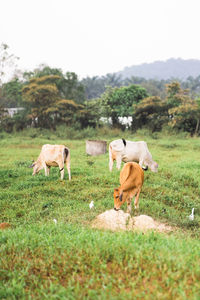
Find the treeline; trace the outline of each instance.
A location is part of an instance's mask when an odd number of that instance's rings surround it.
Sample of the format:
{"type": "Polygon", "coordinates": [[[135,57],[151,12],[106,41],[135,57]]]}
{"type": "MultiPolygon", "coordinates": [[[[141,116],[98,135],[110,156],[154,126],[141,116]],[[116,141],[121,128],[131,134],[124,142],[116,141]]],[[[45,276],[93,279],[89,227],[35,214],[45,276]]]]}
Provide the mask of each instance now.
{"type": "Polygon", "coordinates": [[[146,89],[148,94],[152,96],[160,96],[163,100],[166,96],[166,85],[170,83],[175,81],[179,82],[182,89],[189,89],[189,96],[193,99],[200,95],[200,75],[195,78],[191,76],[186,79],[188,80],[182,81],[176,78],[173,78],[166,80],[147,79],[133,76],[129,78],[123,79],[120,75],[114,74],[108,74],[105,76],[98,77],[98,76],[84,78],[81,82],[85,89],[85,95],[88,100],[100,97],[105,91],[108,86],[115,87],[128,86],[132,84],[140,85],[146,89]]]}
{"type": "MultiPolygon", "coordinates": [[[[107,121],[109,126],[122,129],[123,130],[127,128],[133,131],[144,127],[149,129],[153,132],[160,131],[165,127],[176,130],[188,131],[191,135],[200,133],[200,75],[196,78],[189,77],[185,82],[180,82],[176,80],[160,81],[133,77],[129,79],[122,80],[120,76],[115,74],[107,74],[107,76],[87,78],[79,80],[77,75],[73,72],[63,73],[61,69],[53,68],[44,65],[31,72],[19,73],[15,74],[13,79],[5,83],[0,83],[0,130],[11,132],[14,130],[22,130],[28,127],[48,128],[55,130],[57,126],[61,125],[72,126],[78,129],[101,126],[107,121]],[[8,109],[13,107],[22,109],[12,117],[8,113],[8,109]],[[129,118],[129,123],[125,124],[123,121],[125,117],[129,118]]],[[[4,57],[6,57],[5,50],[7,49],[4,44],[4,57]]],[[[2,76],[3,71],[0,69],[2,76]]]]}

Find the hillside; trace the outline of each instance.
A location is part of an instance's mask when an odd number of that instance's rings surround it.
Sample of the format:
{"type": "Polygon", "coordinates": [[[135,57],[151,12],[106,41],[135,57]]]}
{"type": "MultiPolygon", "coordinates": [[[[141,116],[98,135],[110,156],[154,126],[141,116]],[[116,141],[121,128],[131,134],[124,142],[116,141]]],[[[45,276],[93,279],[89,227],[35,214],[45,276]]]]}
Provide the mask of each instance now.
{"type": "Polygon", "coordinates": [[[133,76],[140,77],[142,77],[146,79],[155,79],[160,80],[164,79],[164,80],[172,78],[177,78],[183,80],[187,79],[189,76],[196,77],[200,75],[200,60],[192,59],[187,60],[179,59],[181,58],[175,59],[172,58],[165,61],[156,61],[152,63],[146,63],[139,65],[134,65],[129,67],[125,67],[123,70],[118,72],[117,74],[122,76],[122,78],[129,78],[133,76]]]}

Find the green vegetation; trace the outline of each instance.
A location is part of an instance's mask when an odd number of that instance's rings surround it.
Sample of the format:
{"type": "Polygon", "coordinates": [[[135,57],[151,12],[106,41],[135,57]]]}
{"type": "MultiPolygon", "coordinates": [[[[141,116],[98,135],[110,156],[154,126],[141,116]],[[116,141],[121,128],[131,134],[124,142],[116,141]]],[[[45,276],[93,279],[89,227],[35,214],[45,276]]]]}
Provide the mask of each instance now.
{"type": "Polygon", "coordinates": [[[10,228],[0,231],[0,299],[150,299],[199,299],[200,265],[200,209],[199,194],[200,162],[199,158],[200,142],[199,138],[191,138],[184,134],[177,136],[139,131],[134,136],[127,131],[121,133],[119,129],[111,130],[104,128],[79,130],[62,127],[56,131],[30,129],[11,135],[2,132],[0,142],[0,212],[0,222],[7,222],[11,224],[10,228]],[[85,139],[103,139],[108,142],[123,135],[127,140],[146,140],[154,160],[159,163],[159,173],[145,172],[145,180],[140,199],[140,214],[150,215],[156,220],[164,222],[174,227],[174,231],[168,235],[151,232],[146,234],[130,232],[114,232],[91,229],[90,223],[97,215],[113,207],[113,189],[119,185],[119,171],[114,167],[112,174],[108,170],[108,153],[95,157],[87,156],[85,152],[85,139]],[[36,157],[44,143],[64,144],[70,148],[72,179],[69,183],[66,170],[64,182],[60,180],[60,175],[57,168],[52,168],[49,177],[45,177],[43,170],[36,176],[32,177],[32,169],[27,168],[36,157]],[[190,221],[188,217],[194,207],[195,221],[190,221]],[[89,204],[94,199],[95,209],[89,210],[89,204]],[[56,225],[52,219],[58,220],[56,225]]]}
{"type": "Polygon", "coordinates": [[[9,52],[9,46],[5,44],[0,44],[0,74],[3,79],[6,74],[6,68],[10,66],[15,69],[15,76],[8,82],[3,83],[0,79],[0,131],[5,131],[9,133],[22,130],[28,127],[54,129],[61,125],[73,126],[77,129],[83,129],[89,127],[93,128],[102,126],[102,121],[109,123],[111,127],[120,128],[124,130],[128,128],[134,132],[145,127],[153,132],[158,131],[168,127],[175,132],[185,131],[192,135],[200,135],[200,75],[195,78],[189,76],[185,82],[178,81],[176,78],[161,81],[152,79],[148,80],[138,77],[121,78],[120,74],[110,74],[100,77],[85,78],[80,81],[74,72],[66,72],[64,75],[63,70],[43,65],[34,70],[23,73],[16,70],[16,63],[18,58],[9,52]],[[9,112],[9,108],[18,108],[17,112],[14,116],[9,112]],[[129,118],[129,124],[124,124],[124,117],[129,118]]]}
{"type": "Polygon", "coordinates": [[[113,127],[120,127],[120,123],[119,118],[122,117],[128,117],[133,115],[133,105],[139,102],[144,98],[148,96],[146,90],[138,85],[130,85],[129,87],[113,88],[108,88],[104,94],[101,97],[99,106],[102,108],[102,116],[106,117],[111,118],[113,127]]]}

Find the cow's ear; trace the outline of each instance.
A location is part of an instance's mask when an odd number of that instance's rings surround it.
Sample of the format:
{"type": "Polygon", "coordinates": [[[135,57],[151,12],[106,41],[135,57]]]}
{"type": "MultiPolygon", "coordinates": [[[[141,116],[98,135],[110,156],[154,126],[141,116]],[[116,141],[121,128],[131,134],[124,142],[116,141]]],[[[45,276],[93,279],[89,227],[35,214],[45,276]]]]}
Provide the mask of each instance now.
{"type": "Polygon", "coordinates": [[[120,201],[122,201],[123,193],[123,191],[121,192],[119,197],[120,201]]]}
{"type": "Polygon", "coordinates": [[[29,166],[29,168],[33,168],[34,167],[36,163],[33,163],[33,164],[29,166]]]}

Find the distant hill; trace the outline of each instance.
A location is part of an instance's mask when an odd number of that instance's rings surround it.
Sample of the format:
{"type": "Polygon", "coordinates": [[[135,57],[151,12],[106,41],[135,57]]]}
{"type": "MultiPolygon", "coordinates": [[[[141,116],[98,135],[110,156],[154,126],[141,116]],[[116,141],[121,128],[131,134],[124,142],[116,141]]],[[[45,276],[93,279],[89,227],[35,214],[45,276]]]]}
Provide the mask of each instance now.
{"type": "Polygon", "coordinates": [[[122,71],[117,72],[117,74],[122,76],[123,80],[125,78],[129,78],[133,76],[140,77],[142,77],[146,79],[153,79],[162,80],[162,79],[166,80],[171,78],[175,78],[183,80],[187,79],[189,76],[196,77],[200,75],[200,60],[193,59],[185,60],[179,58],[177,59],[172,58],[165,61],[156,61],[152,63],[146,63],[129,67],[125,67],[122,71]]]}

